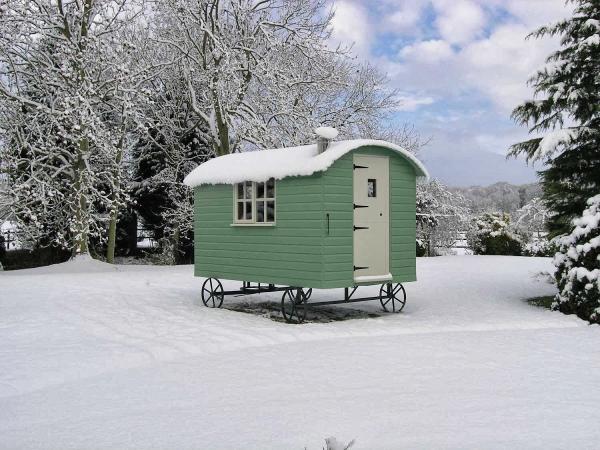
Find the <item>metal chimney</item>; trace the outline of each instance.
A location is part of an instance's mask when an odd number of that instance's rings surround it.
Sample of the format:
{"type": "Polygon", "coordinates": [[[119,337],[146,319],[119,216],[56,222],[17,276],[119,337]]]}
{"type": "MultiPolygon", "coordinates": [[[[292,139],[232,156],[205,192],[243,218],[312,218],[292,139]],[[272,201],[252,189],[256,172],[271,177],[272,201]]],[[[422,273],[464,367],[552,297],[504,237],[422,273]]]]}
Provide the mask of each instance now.
{"type": "Polygon", "coordinates": [[[322,153],[327,150],[327,149],[330,144],[331,140],[338,136],[338,132],[335,128],[329,127],[319,127],[314,130],[317,136],[317,152],[318,154],[322,153]]]}

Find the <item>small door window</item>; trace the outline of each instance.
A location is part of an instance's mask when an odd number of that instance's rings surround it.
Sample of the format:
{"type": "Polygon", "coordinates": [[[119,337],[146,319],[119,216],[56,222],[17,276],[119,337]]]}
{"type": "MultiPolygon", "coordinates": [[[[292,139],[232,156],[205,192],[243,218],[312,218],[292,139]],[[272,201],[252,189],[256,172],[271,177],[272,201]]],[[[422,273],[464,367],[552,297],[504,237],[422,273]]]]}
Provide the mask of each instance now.
{"type": "Polygon", "coordinates": [[[377,192],[376,179],[368,179],[368,187],[367,185],[368,193],[368,197],[375,197],[377,196],[377,192]]]}

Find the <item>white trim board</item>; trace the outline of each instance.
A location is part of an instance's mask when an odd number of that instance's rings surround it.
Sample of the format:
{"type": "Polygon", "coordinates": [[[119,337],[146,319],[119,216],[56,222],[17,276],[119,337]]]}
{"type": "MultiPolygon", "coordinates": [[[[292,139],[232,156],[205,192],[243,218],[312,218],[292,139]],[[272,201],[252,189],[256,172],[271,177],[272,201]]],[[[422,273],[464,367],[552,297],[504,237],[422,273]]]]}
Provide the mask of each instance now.
{"type": "Polygon", "coordinates": [[[393,277],[391,273],[384,275],[364,276],[360,276],[354,277],[354,281],[358,283],[374,282],[383,281],[389,281],[393,279],[393,277]]]}

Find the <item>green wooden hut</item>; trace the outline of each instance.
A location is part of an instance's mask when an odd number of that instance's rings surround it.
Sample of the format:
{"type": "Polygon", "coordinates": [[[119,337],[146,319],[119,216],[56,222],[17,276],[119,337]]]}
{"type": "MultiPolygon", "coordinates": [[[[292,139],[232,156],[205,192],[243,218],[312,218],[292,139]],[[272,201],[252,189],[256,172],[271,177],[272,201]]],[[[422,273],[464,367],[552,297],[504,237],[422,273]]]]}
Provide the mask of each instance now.
{"type": "Polygon", "coordinates": [[[394,144],[384,141],[363,139],[343,141],[330,140],[337,133],[332,128],[316,129],[320,135],[316,144],[296,147],[237,153],[219,157],[200,165],[187,176],[184,182],[194,190],[195,276],[244,281],[244,288],[251,288],[250,282],[306,288],[333,288],[372,284],[402,283],[416,280],[415,227],[416,179],[428,176],[426,169],[412,154],[394,144]]]}

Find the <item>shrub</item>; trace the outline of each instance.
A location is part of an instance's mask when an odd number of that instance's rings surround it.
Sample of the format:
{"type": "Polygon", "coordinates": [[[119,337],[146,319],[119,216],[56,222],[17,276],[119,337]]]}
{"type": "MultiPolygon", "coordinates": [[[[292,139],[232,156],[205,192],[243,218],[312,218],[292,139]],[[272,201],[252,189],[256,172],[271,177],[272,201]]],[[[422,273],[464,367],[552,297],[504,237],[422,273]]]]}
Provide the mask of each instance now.
{"type": "Polygon", "coordinates": [[[22,249],[6,251],[4,255],[0,255],[0,262],[5,270],[13,270],[39,267],[64,262],[70,258],[72,252],[60,248],[50,247],[44,247],[31,250],[22,249]]]}
{"type": "Polygon", "coordinates": [[[527,243],[523,247],[523,256],[542,257],[553,257],[558,250],[558,246],[554,240],[549,240],[544,237],[544,238],[537,239],[527,243]]]}
{"type": "Polygon", "coordinates": [[[416,241],[416,255],[417,257],[421,257],[426,256],[427,252],[426,246],[423,244],[422,240],[418,239],[416,241]]]}
{"type": "Polygon", "coordinates": [[[581,217],[573,221],[574,228],[570,234],[558,239],[560,250],[553,259],[557,269],[555,275],[559,291],[556,296],[553,308],[568,314],[576,314],[580,317],[591,322],[600,323],[600,195],[596,195],[587,201],[588,206],[584,211],[581,217]]]}
{"type": "Polygon", "coordinates": [[[522,245],[517,235],[510,230],[510,216],[505,213],[485,213],[476,220],[474,228],[468,235],[469,244],[475,254],[484,255],[511,255],[518,256],[522,254],[522,245]]]}

